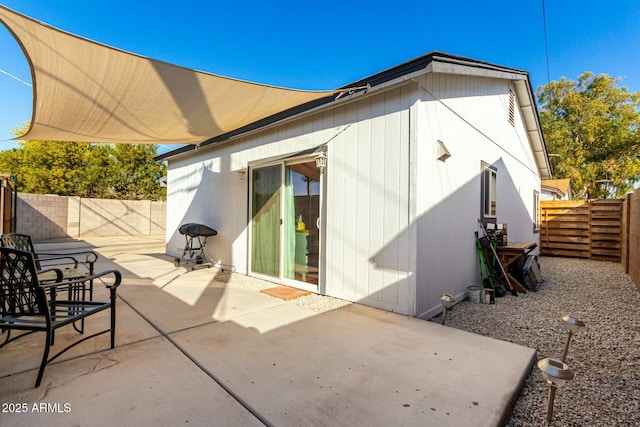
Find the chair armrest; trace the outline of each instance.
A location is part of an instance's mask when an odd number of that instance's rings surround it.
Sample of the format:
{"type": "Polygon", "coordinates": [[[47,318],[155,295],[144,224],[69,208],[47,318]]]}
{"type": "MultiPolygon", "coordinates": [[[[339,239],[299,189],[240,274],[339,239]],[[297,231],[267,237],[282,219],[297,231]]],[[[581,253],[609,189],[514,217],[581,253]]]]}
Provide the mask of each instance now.
{"type": "Polygon", "coordinates": [[[113,283],[104,283],[107,288],[115,290],[120,284],[122,278],[120,270],[108,270],[100,272],[96,274],[84,277],[80,279],[72,280],[68,280],[62,281],[62,271],[58,269],[54,269],[60,271],[60,279],[55,283],[41,284],[41,287],[46,289],[56,287],[67,287],[72,286],[76,284],[83,284],[88,281],[102,277],[110,274],[114,274],[114,279],[113,283]]]}
{"type": "Polygon", "coordinates": [[[44,284],[40,283],[40,287],[44,289],[50,288],[60,284],[63,278],[63,273],[61,269],[57,268],[49,268],[45,269],[42,269],[37,271],[38,274],[46,273],[52,271],[56,273],[56,277],[55,282],[48,283],[44,284]]]}
{"type": "Polygon", "coordinates": [[[96,262],[98,258],[98,254],[94,251],[80,251],[78,252],[65,252],[47,253],[37,252],[39,256],[43,255],[48,256],[70,256],[74,258],[74,259],[82,254],[84,257],[84,261],[80,261],[91,264],[96,262]]]}
{"type": "Polygon", "coordinates": [[[96,262],[99,256],[95,251],[80,251],[78,252],[63,252],[49,253],[37,252],[39,258],[42,259],[41,256],[50,257],[69,257],[75,259],[80,256],[84,256],[84,261],[79,261],[85,263],[92,264],[96,262]]]}
{"type": "Polygon", "coordinates": [[[38,257],[37,261],[41,263],[49,263],[55,261],[64,261],[62,262],[58,262],[58,265],[70,264],[73,263],[75,269],[78,267],[79,262],[75,257],[71,256],[59,254],[44,254],[38,253],[38,257]]]}

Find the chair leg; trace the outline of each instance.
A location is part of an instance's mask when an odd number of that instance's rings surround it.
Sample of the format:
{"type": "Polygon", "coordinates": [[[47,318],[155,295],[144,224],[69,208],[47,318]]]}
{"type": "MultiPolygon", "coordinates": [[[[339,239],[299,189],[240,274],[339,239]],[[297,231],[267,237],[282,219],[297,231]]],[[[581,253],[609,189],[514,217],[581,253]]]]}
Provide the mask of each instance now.
{"type": "Polygon", "coordinates": [[[6,332],[7,335],[5,339],[4,343],[0,344],[0,348],[8,343],[10,339],[11,329],[6,328],[2,328],[1,330],[3,334],[4,333],[6,332]]]}
{"type": "Polygon", "coordinates": [[[111,305],[110,309],[111,319],[111,348],[112,350],[115,346],[115,341],[116,319],[116,296],[115,289],[111,289],[111,305]]]}
{"type": "MultiPolygon", "coordinates": [[[[68,292],[70,301],[85,301],[86,293],[86,282],[81,284],[75,285],[70,287],[68,292]]],[[[73,326],[76,331],[81,334],[84,334],[85,319],[83,317],[80,321],[80,327],[76,326],[76,322],[73,322],[73,326]]]]}
{"type": "Polygon", "coordinates": [[[35,387],[36,389],[40,386],[44,371],[47,364],[50,347],[53,339],[52,335],[53,331],[50,329],[46,331],[46,336],[45,347],[41,364],[39,370],[35,387]]]}

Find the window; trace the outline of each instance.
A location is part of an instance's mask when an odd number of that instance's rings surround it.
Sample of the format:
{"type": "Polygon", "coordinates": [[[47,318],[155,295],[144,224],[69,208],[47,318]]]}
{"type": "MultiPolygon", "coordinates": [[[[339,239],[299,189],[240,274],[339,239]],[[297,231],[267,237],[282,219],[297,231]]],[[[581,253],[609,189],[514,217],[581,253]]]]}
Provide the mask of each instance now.
{"type": "Polygon", "coordinates": [[[533,200],[534,218],[533,229],[534,233],[536,233],[540,231],[540,225],[541,221],[540,214],[540,194],[537,190],[533,190],[533,200]]]}
{"type": "Polygon", "coordinates": [[[495,219],[497,216],[497,170],[493,167],[484,164],[482,174],[482,209],[483,219],[495,219]]]}
{"type": "Polygon", "coordinates": [[[514,93],[510,88],[509,93],[509,104],[508,119],[509,123],[513,126],[515,126],[515,95],[514,93]]]}

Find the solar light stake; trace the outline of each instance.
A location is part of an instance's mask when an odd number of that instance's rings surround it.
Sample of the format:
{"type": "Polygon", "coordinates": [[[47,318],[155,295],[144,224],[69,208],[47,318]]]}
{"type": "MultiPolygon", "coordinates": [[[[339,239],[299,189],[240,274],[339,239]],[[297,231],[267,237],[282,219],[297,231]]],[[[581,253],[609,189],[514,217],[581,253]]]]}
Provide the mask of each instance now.
{"type": "Polygon", "coordinates": [[[541,371],[550,388],[549,394],[549,398],[546,421],[550,425],[553,415],[553,409],[556,391],[564,385],[568,381],[574,378],[574,374],[564,362],[554,358],[546,358],[539,361],[537,365],[541,371]]]}
{"type": "Polygon", "coordinates": [[[446,293],[441,295],[440,300],[444,310],[443,313],[442,320],[441,324],[444,325],[447,311],[450,307],[454,305],[456,301],[454,296],[450,294],[446,293]]]}
{"type": "Polygon", "coordinates": [[[571,338],[573,334],[578,332],[581,328],[585,326],[585,323],[579,320],[568,315],[562,317],[563,322],[563,326],[567,331],[567,338],[564,349],[561,359],[562,362],[565,362],[571,338]]]}
{"type": "Polygon", "coordinates": [[[549,390],[549,396],[548,401],[547,414],[546,421],[548,425],[550,425],[552,420],[553,413],[553,409],[555,397],[555,393],[556,393],[558,387],[553,385],[550,385],[549,390]]]}

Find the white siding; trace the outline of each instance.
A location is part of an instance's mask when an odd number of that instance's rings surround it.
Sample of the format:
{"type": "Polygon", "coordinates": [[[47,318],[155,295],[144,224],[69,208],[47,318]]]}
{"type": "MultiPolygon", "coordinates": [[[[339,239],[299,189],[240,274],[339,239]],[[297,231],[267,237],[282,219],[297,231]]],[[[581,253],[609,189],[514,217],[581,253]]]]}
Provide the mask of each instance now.
{"type": "Polygon", "coordinates": [[[325,276],[326,294],[406,314],[413,314],[413,294],[410,290],[407,236],[400,233],[408,226],[409,163],[409,123],[408,103],[410,91],[396,89],[299,120],[222,145],[215,149],[206,149],[186,158],[172,160],[169,165],[168,188],[167,251],[175,255],[184,244],[184,238],[175,231],[184,222],[200,222],[217,229],[219,234],[208,241],[207,253],[220,263],[234,267],[239,272],[247,274],[247,206],[248,178],[241,182],[236,171],[251,162],[257,162],[327,144],[329,160],[326,175],[326,243],[324,247],[326,263],[325,276]]]}
{"type": "Polygon", "coordinates": [[[462,297],[467,286],[480,284],[474,232],[479,229],[481,160],[492,165],[498,170],[498,222],[507,224],[511,241],[538,241],[538,235],[533,233],[533,189],[540,189],[540,181],[520,115],[516,109],[515,127],[508,123],[509,81],[482,77],[428,74],[398,88],[366,94],[340,106],[180,158],[172,159],[169,164],[169,187],[167,223],[167,251],[175,255],[184,244],[184,238],[175,231],[181,223],[202,222],[220,231],[208,244],[208,253],[221,263],[234,266],[238,272],[247,273],[248,179],[240,181],[237,169],[326,144],[328,148],[328,166],[325,174],[324,263],[324,289],[326,294],[405,314],[429,317],[440,311],[439,297],[444,291],[462,297]],[[443,140],[452,155],[445,163],[437,160],[437,140],[443,140]]]}
{"type": "Polygon", "coordinates": [[[416,314],[429,317],[441,311],[439,296],[446,291],[462,298],[467,286],[480,284],[474,232],[480,230],[477,220],[480,216],[480,182],[481,160],[495,167],[498,172],[498,223],[508,223],[509,241],[538,241],[538,235],[533,233],[533,190],[540,188],[538,174],[518,110],[514,127],[508,121],[509,81],[479,77],[432,74],[426,76],[421,83],[421,106],[418,113],[417,147],[416,222],[417,235],[416,314]],[[443,140],[452,156],[443,163],[437,160],[437,140],[443,140]]]}
{"type": "Polygon", "coordinates": [[[408,237],[404,232],[408,225],[409,163],[409,102],[411,91],[406,85],[404,90],[398,89],[365,99],[336,110],[336,125],[345,126],[344,131],[329,144],[330,166],[327,170],[328,195],[327,206],[327,294],[406,314],[413,314],[413,296],[409,279],[408,237]]]}

